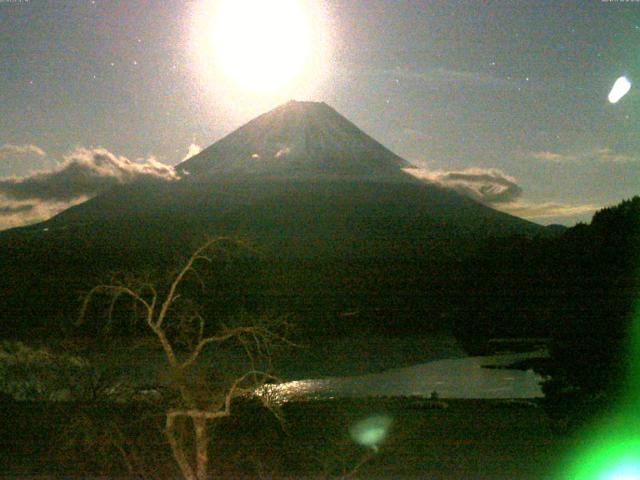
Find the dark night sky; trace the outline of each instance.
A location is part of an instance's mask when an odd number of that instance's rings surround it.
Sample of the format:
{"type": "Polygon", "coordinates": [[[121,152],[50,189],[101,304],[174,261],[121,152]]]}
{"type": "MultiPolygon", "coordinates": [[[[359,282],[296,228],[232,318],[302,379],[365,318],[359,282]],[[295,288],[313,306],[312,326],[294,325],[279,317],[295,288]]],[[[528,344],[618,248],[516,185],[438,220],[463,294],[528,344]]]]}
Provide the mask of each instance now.
{"type": "Polygon", "coordinates": [[[469,1],[331,0],[299,1],[318,31],[310,44],[318,73],[273,92],[255,93],[233,84],[219,69],[205,70],[202,65],[202,51],[194,53],[194,25],[204,2],[168,0],[88,1],[0,0],[0,229],[41,218],[95,193],[90,186],[75,198],[15,197],[9,189],[39,170],[37,182],[63,181],[69,162],[87,165],[95,160],[95,151],[121,166],[105,174],[117,177],[135,161],[137,170],[163,171],[155,161],[173,165],[182,160],[190,147],[207,146],[255,116],[291,98],[325,101],[376,139],[423,170],[424,176],[446,184],[453,172],[464,172],[467,179],[490,182],[488,188],[516,187],[513,196],[492,206],[543,223],[588,221],[594,210],[640,193],[639,97],[634,88],[617,105],[607,102],[607,94],[618,76],[640,81],[640,2],[566,1],[469,1]]]}

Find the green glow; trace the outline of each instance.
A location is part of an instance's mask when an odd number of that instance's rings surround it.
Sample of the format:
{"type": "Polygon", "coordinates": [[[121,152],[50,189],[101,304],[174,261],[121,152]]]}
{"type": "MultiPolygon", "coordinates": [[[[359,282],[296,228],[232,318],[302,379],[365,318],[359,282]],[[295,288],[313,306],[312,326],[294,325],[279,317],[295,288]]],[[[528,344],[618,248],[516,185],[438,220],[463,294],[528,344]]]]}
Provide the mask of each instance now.
{"type": "Polygon", "coordinates": [[[640,478],[640,465],[635,460],[627,463],[620,463],[619,467],[615,468],[604,476],[605,480],[631,480],[640,478]]]}
{"type": "Polygon", "coordinates": [[[608,434],[604,430],[601,435],[593,436],[594,443],[586,447],[577,456],[578,460],[570,467],[563,470],[561,478],[568,480],[615,480],[640,479],[640,435],[631,435],[626,437],[618,435],[611,430],[608,434]]]}
{"type": "Polygon", "coordinates": [[[582,433],[581,437],[582,447],[573,453],[571,461],[562,468],[558,478],[569,480],[640,480],[640,302],[636,302],[635,312],[629,337],[628,356],[630,360],[625,388],[616,407],[590,430],[582,433]]]}
{"type": "Polygon", "coordinates": [[[615,104],[623,97],[628,93],[631,87],[631,82],[624,76],[617,78],[608,96],[609,103],[615,104]]]}
{"type": "Polygon", "coordinates": [[[355,442],[363,446],[375,449],[377,449],[386,437],[392,421],[390,417],[382,415],[376,415],[378,416],[369,417],[357,423],[350,428],[350,435],[355,442]]]}

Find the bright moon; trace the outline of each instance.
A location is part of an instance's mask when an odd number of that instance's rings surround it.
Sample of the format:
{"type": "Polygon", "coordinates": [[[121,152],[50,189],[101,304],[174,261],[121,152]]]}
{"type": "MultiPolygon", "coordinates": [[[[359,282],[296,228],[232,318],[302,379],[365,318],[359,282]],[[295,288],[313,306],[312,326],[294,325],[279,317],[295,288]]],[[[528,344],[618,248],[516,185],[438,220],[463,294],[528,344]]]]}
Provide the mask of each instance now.
{"type": "Polygon", "coordinates": [[[312,30],[310,12],[304,10],[301,0],[220,0],[209,7],[201,17],[198,35],[202,35],[199,45],[201,56],[215,63],[217,68],[236,85],[253,92],[264,93],[277,91],[299,80],[309,66],[312,30]]]}

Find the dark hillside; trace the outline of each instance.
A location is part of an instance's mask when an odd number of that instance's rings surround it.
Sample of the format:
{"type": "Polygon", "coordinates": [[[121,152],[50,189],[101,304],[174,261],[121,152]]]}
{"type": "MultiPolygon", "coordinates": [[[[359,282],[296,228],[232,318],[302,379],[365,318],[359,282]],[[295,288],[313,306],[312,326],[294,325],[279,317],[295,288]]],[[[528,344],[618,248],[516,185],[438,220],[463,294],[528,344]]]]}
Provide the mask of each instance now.
{"type": "Polygon", "coordinates": [[[264,303],[273,308],[291,308],[289,301],[277,305],[284,298],[296,298],[306,309],[322,310],[324,298],[338,310],[364,304],[385,310],[396,304],[404,305],[413,325],[423,322],[425,304],[439,304],[445,291],[457,296],[454,266],[443,267],[469,254],[482,238],[505,237],[517,232],[535,236],[544,234],[544,228],[485,207],[448,190],[423,184],[353,182],[305,182],[284,180],[267,182],[138,184],[118,188],[65,212],[42,224],[0,233],[1,283],[5,305],[3,323],[8,328],[33,322],[43,326],[51,319],[72,316],[80,294],[104,275],[112,271],[167,268],[208,235],[226,235],[247,241],[254,250],[245,254],[247,265],[231,276],[239,280],[232,296],[241,296],[253,305],[264,303]],[[240,285],[254,285],[241,295],[240,285]]]}

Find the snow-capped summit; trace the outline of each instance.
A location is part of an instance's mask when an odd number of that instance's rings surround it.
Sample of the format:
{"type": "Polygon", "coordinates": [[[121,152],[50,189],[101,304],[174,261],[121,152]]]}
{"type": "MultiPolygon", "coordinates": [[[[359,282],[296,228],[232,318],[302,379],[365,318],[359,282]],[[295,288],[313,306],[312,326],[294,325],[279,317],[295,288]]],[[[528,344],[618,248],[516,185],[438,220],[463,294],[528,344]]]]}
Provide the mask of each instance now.
{"type": "Polygon", "coordinates": [[[178,173],[187,174],[189,179],[198,180],[235,177],[256,177],[298,179],[322,179],[403,180],[410,181],[409,177],[402,172],[402,168],[409,167],[409,163],[366,134],[351,122],[325,103],[290,101],[254,119],[196,155],[177,166],[178,173]]]}

